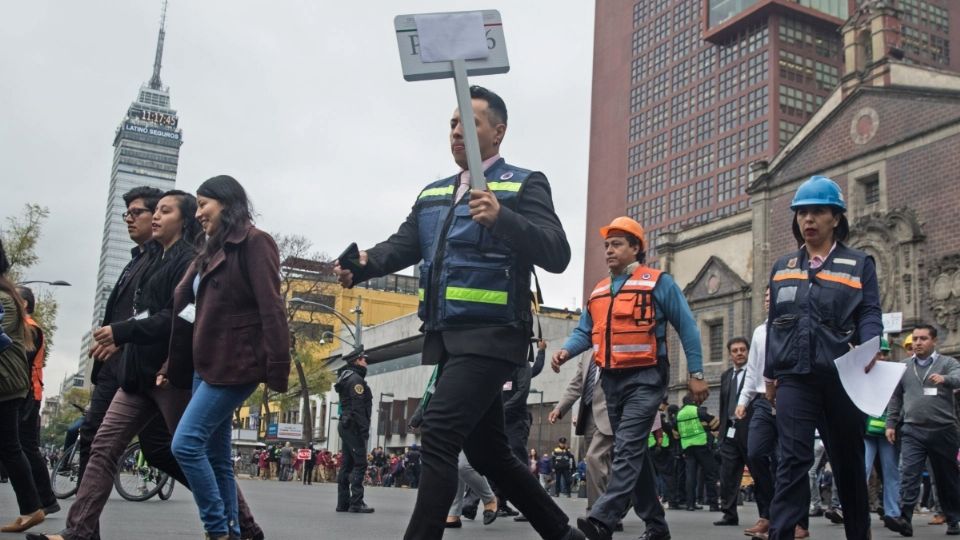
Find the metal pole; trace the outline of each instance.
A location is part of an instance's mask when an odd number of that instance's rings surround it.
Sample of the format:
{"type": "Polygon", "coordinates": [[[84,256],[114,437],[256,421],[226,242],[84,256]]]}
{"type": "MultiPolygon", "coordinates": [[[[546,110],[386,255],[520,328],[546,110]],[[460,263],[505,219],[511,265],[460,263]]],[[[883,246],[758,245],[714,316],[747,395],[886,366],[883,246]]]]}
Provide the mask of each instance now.
{"type": "Polygon", "coordinates": [[[543,392],[542,390],[539,392],[540,396],[540,406],[538,428],[538,446],[542,446],[542,438],[543,416],[543,392]]]}
{"type": "Polygon", "coordinates": [[[460,121],[463,128],[468,165],[471,177],[471,189],[486,190],[487,186],[482,167],[482,161],[479,149],[479,143],[473,111],[465,63],[463,59],[452,60],[455,86],[460,116],[460,121]]]}

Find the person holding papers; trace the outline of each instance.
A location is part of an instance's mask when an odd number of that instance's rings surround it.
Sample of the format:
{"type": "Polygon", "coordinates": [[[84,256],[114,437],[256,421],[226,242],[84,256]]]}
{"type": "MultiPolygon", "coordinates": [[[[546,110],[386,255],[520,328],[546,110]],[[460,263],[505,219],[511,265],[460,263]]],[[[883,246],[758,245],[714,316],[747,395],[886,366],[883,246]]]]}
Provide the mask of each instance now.
{"type": "Polygon", "coordinates": [[[936,352],[937,330],[932,325],[921,324],[914,329],[912,335],[913,356],[907,362],[907,366],[890,402],[886,419],[886,438],[893,445],[897,437],[897,427],[900,426],[901,461],[901,516],[899,532],[904,536],[912,536],[911,518],[918,499],[924,464],[929,458],[939,500],[947,523],[947,535],[960,535],[960,488],[956,458],[959,446],[956,426],[954,389],[960,388],[960,363],[955,359],[936,352]]]}
{"type": "Polygon", "coordinates": [[[800,248],[782,257],[773,266],[769,283],[771,302],[767,326],[767,350],[764,374],[767,398],[775,408],[781,453],[777,474],[776,489],[769,512],[771,521],[768,533],[757,537],[776,539],[794,539],[796,526],[806,515],[810,496],[806,474],[813,462],[814,430],[818,428],[829,454],[845,516],[844,523],[846,538],[856,540],[870,539],[870,524],[865,474],[863,438],[866,418],[844,391],[834,361],[854,347],[882,334],[880,299],[874,259],[863,252],[843,245],[849,231],[841,188],[829,178],[815,175],[800,185],[791,204],[794,215],[792,230],[800,248]]]}

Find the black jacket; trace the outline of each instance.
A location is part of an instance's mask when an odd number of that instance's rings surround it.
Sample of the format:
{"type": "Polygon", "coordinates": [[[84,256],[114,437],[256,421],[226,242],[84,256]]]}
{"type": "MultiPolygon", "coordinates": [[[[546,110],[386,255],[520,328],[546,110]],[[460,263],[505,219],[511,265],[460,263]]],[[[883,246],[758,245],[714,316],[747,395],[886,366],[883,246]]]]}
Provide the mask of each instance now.
{"type": "Polygon", "coordinates": [[[365,439],[369,434],[370,422],[372,411],[372,395],[370,389],[365,380],[367,369],[362,366],[350,364],[340,370],[334,389],[339,393],[341,411],[339,427],[363,435],[365,439]]]}
{"type": "Polygon", "coordinates": [[[128,392],[140,392],[154,387],[158,370],[167,358],[171,326],[173,291],[196,254],[186,239],[181,239],[163,253],[158,249],[150,249],[148,268],[139,276],[134,299],[134,318],[110,324],[117,345],[126,344],[119,368],[119,378],[122,388],[128,392]]]}
{"type": "MultiPolygon", "coordinates": [[[[143,250],[138,246],[131,249],[131,259],[124,268],[117,282],[112,289],[107,301],[104,312],[104,318],[99,326],[106,326],[116,321],[124,320],[133,314],[127,313],[118,313],[117,304],[121,296],[129,289],[135,288],[139,276],[148,264],[150,246],[156,244],[149,241],[143,250]]],[[[119,363],[122,353],[122,349],[113,356],[104,361],[95,361],[92,369],[91,378],[92,384],[97,384],[100,371],[107,365],[111,366],[111,373],[115,373],[117,369],[115,365],[119,363]]]]}
{"type": "MultiPolygon", "coordinates": [[[[728,428],[735,427],[735,438],[742,441],[741,436],[745,437],[749,423],[749,416],[753,408],[748,406],[747,415],[743,420],[735,420],[734,424],[731,426],[727,417],[731,390],[730,386],[734,381],[735,368],[730,366],[721,376],[721,382],[719,412],[718,416],[719,420],[719,437],[721,441],[725,440],[728,428]]],[[[737,396],[741,392],[746,380],[746,373],[744,372],[739,386],[737,390],[737,396]]]]}
{"type": "MultiPolygon", "coordinates": [[[[544,174],[534,173],[526,180],[515,211],[502,206],[497,220],[491,230],[492,234],[517,254],[519,263],[531,270],[535,265],[554,273],[563,272],[569,263],[571,252],[561,223],[554,209],[550,186],[544,174]]],[[[476,343],[484,343],[482,355],[506,360],[517,363],[525,363],[531,328],[520,330],[508,327],[489,327],[483,328],[426,333],[424,347],[424,363],[437,363],[442,355],[480,355],[476,343]]],[[[368,261],[361,276],[356,277],[357,282],[389,274],[418,263],[422,259],[417,216],[415,208],[390,238],[367,250],[368,261]]],[[[516,305],[530,305],[529,295],[527,299],[519,299],[516,305]]]]}

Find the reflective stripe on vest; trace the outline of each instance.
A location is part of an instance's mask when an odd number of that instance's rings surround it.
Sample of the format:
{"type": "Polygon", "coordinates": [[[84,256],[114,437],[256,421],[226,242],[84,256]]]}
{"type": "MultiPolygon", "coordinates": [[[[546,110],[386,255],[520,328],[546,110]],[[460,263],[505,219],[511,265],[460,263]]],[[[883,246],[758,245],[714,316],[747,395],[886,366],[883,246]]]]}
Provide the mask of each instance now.
{"type": "Polygon", "coordinates": [[[501,305],[506,305],[508,302],[508,293],[504,291],[487,290],[479,289],[449,286],[446,290],[445,296],[447,300],[451,300],[501,305]]]}
{"type": "Polygon", "coordinates": [[[866,433],[869,435],[884,435],[886,431],[886,421],[885,415],[880,417],[869,417],[867,422],[866,433]]]}
{"type": "Polygon", "coordinates": [[[661,271],[639,265],[626,280],[616,294],[612,295],[612,281],[609,277],[598,283],[591,294],[587,308],[593,322],[592,342],[595,362],[604,369],[621,369],[652,366],[658,363],[658,347],[656,333],[656,312],[653,291],[661,275],[661,271]]]}
{"type": "Polygon", "coordinates": [[[701,423],[697,406],[692,405],[686,405],[678,412],[677,421],[677,427],[680,434],[681,441],[681,446],[684,450],[691,446],[705,446],[707,443],[706,433],[701,423]]]}

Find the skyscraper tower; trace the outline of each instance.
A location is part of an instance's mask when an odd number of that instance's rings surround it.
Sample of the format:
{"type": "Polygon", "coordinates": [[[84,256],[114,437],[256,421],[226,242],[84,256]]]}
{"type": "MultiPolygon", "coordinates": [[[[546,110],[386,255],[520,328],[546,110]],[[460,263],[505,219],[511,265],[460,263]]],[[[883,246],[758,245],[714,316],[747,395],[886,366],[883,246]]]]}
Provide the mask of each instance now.
{"type": "MultiPolygon", "coordinates": [[[[170,108],[169,88],[162,85],[160,75],[165,35],[165,18],[168,3],[164,0],[161,17],[152,76],[140,89],[136,101],[132,102],[116,131],[113,145],[115,149],[109,186],[92,324],[94,328],[102,321],[108,298],[125,265],[129,262],[134,244],[129,238],[122,214],[127,210],[122,195],[134,187],[151,186],[164,191],[174,188],[182,136],[176,111],[170,108]]],[[[92,362],[86,357],[93,338],[89,331],[82,340],[79,368],[74,385],[89,387],[92,362]]]]}

